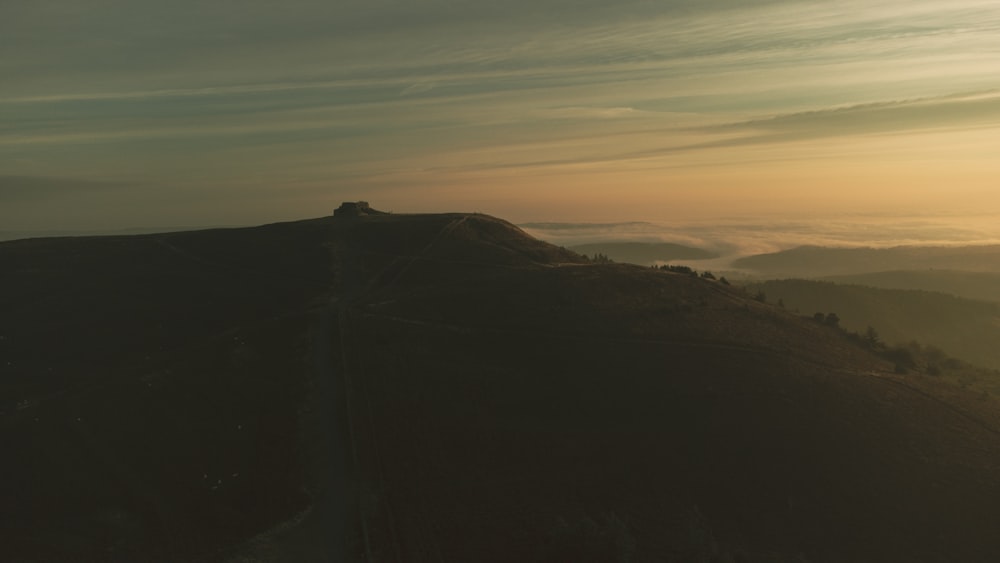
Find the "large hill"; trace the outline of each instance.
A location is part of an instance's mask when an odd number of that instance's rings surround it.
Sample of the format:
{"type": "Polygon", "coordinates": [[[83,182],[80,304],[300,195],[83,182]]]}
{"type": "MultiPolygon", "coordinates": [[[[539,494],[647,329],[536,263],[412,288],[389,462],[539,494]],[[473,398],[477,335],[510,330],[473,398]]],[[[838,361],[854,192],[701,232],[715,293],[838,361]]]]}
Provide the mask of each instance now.
{"type": "Polygon", "coordinates": [[[532,239],[508,222],[482,215],[440,214],[325,218],[253,228],[120,237],[26,240],[0,244],[1,435],[7,461],[0,465],[0,559],[19,561],[991,561],[999,550],[1000,422],[994,401],[921,374],[895,375],[890,365],[831,328],[748,298],[741,291],[711,280],[635,266],[591,264],[578,255],[532,239]]]}

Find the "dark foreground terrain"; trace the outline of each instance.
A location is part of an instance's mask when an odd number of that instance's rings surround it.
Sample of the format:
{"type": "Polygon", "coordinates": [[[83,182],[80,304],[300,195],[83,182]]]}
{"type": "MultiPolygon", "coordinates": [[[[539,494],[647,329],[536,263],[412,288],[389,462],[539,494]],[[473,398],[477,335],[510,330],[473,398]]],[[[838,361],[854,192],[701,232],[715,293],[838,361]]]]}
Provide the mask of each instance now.
{"type": "Polygon", "coordinates": [[[0,244],[0,500],[0,559],[12,561],[809,561],[994,561],[1000,545],[1000,418],[993,400],[919,373],[901,375],[834,329],[757,301],[716,281],[634,266],[591,264],[577,255],[531,239],[506,222],[480,215],[442,214],[327,218],[253,228],[121,237],[25,240],[0,244]]]}

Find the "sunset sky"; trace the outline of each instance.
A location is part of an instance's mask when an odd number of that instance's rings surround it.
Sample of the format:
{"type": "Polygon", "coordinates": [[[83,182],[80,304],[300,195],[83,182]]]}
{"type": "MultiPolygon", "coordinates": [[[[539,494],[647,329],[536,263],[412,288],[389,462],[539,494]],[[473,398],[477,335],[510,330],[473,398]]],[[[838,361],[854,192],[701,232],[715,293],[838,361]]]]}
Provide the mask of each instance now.
{"type": "Polygon", "coordinates": [[[517,221],[590,221],[706,219],[747,215],[810,216],[824,213],[977,215],[1000,213],[1000,4],[995,0],[815,1],[581,0],[287,0],[6,0],[0,3],[0,230],[125,228],[143,226],[251,224],[324,215],[343,200],[365,199],[392,211],[481,211],[517,221]]]}

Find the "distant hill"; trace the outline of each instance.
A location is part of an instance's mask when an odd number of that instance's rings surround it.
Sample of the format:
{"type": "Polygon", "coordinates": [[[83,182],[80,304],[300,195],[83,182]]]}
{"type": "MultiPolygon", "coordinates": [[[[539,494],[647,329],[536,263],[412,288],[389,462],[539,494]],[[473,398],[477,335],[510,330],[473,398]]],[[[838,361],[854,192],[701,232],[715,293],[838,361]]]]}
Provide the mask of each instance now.
{"type": "Polygon", "coordinates": [[[177,232],[218,228],[232,228],[232,226],[208,226],[198,227],[188,226],[178,227],[138,227],[119,229],[66,230],[24,231],[0,231],[0,242],[33,238],[73,237],[115,236],[160,233],[177,232]]]}
{"type": "Polygon", "coordinates": [[[941,292],[972,299],[1000,302],[1000,273],[986,272],[970,272],[934,269],[916,271],[904,270],[876,272],[865,274],[830,276],[823,279],[834,282],[891,289],[909,289],[941,292]]]}
{"type": "Polygon", "coordinates": [[[738,259],[733,263],[733,267],[751,270],[762,276],[811,278],[879,272],[891,270],[921,270],[934,269],[982,272],[1000,272],[1000,245],[982,245],[984,246],[936,247],[904,246],[889,248],[839,248],[804,246],[775,253],[755,255],[738,259]]]}
{"type": "Polygon", "coordinates": [[[630,221],[629,222],[595,223],[548,222],[535,222],[523,223],[519,225],[521,228],[559,231],[560,230],[592,230],[625,227],[649,227],[654,225],[652,223],[637,221],[630,221]]]}
{"type": "Polygon", "coordinates": [[[995,399],[921,372],[893,374],[893,365],[833,328],[748,297],[742,290],[713,280],[626,264],[594,264],[574,253],[532,238],[506,220],[475,214],[333,216],[250,228],[132,236],[24,240],[0,244],[0,444],[0,559],[16,561],[330,561],[358,559],[412,561],[864,561],[899,562],[992,561],[1000,550],[1000,412],[995,399]]]}
{"type": "Polygon", "coordinates": [[[901,343],[916,340],[924,344],[932,344],[961,359],[989,368],[1000,369],[1000,304],[993,302],[966,299],[942,293],[917,290],[884,289],[817,281],[795,280],[774,280],[748,285],[749,292],[763,291],[771,303],[782,301],[786,307],[808,315],[818,312],[834,312],[840,317],[842,327],[861,333],[869,326],[873,326],[887,343],[901,343]]]}
{"type": "Polygon", "coordinates": [[[600,254],[606,255],[614,261],[642,265],[650,265],[656,262],[667,262],[677,260],[692,260],[718,258],[718,254],[703,249],[671,243],[653,242],[600,242],[572,246],[568,249],[589,256],[600,254]]]}

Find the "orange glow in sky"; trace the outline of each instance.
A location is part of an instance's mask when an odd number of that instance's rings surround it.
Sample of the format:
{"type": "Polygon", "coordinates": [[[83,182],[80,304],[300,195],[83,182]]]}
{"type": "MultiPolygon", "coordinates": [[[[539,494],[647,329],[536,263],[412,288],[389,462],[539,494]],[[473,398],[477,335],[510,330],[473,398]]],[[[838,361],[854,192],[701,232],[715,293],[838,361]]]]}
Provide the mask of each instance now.
{"type": "Polygon", "coordinates": [[[84,9],[66,0],[64,6],[24,3],[4,9],[0,30],[7,44],[0,87],[0,226],[13,230],[245,224],[310,217],[330,211],[342,200],[365,199],[393,211],[481,211],[515,220],[675,220],[757,214],[816,216],[833,213],[1000,213],[998,141],[1000,137],[1000,6],[991,1],[816,2],[803,0],[703,3],[684,0],[579,3],[569,11],[561,0],[516,0],[506,3],[382,0],[378,2],[299,0],[278,4],[249,0],[238,15],[221,2],[140,2],[84,9]]]}

